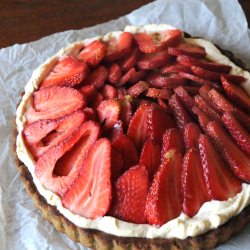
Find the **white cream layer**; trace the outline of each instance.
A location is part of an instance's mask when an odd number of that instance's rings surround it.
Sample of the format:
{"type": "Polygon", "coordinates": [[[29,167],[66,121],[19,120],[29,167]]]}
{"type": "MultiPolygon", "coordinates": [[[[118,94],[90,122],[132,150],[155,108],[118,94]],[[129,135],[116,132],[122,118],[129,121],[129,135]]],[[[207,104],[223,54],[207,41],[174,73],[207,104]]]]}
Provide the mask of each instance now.
{"type": "MultiPolygon", "coordinates": [[[[197,214],[192,219],[182,213],[179,217],[168,222],[161,227],[157,227],[143,224],[139,225],[122,221],[113,217],[107,216],[94,220],[87,219],[73,213],[63,207],[60,198],[55,194],[45,189],[36,177],[34,171],[34,160],[25,145],[22,135],[23,128],[26,121],[24,115],[29,104],[31,95],[37,88],[40,82],[48,73],[60,56],[70,54],[74,55],[78,53],[83,44],[87,44],[95,38],[75,43],[61,50],[54,56],[50,58],[43,64],[39,68],[34,71],[31,78],[25,87],[25,93],[20,104],[17,109],[16,116],[16,121],[18,133],[16,144],[18,158],[28,167],[39,193],[45,198],[50,205],[56,206],[59,212],[77,226],[84,228],[97,229],[114,235],[126,237],[139,237],[154,238],[158,237],[165,238],[170,238],[175,237],[181,239],[202,234],[210,230],[218,227],[226,222],[231,218],[239,213],[250,204],[250,185],[246,184],[242,184],[243,190],[235,196],[225,201],[211,201],[204,203],[197,214]]],[[[201,39],[187,38],[186,42],[202,46],[206,49],[207,56],[210,60],[225,64],[232,66],[231,73],[244,76],[248,80],[241,85],[250,95],[250,74],[234,64],[215,47],[211,42],[201,39]]],[[[129,26],[124,29],[132,33],[143,32],[154,32],[162,30],[173,29],[170,25],[163,25],[129,26]]],[[[110,33],[102,37],[97,37],[98,39],[107,40],[111,37],[119,35],[120,31],[110,33]]]]}

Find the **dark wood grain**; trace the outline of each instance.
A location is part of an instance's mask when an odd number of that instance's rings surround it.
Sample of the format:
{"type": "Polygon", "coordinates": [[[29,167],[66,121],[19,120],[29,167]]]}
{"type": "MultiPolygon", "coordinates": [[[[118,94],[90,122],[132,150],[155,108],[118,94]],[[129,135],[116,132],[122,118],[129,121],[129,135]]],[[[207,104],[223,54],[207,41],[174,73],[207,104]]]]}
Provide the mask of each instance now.
{"type": "MultiPolygon", "coordinates": [[[[145,4],[151,2],[151,0],[70,0],[50,0],[45,1],[41,0],[0,0],[0,48],[6,47],[18,43],[24,43],[38,39],[42,37],[53,33],[70,29],[79,29],[90,26],[120,17],[145,4]]],[[[249,24],[250,22],[250,0],[239,0],[246,14],[249,24]]]]}

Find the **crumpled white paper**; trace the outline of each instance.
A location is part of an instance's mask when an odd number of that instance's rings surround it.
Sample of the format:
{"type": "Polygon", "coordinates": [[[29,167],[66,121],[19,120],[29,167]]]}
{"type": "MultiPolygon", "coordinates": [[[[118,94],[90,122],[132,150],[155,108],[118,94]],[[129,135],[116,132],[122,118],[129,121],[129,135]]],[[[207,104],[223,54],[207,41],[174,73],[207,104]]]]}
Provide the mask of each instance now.
{"type": "MultiPolygon", "coordinates": [[[[36,209],[31,199],[26,193],[19,177],[12,154],[13,141],[12,137],[16,104],[20,98],[19,96],[33,71],[37,67],[49,57],[56,53],[59,49],[75,41],[116,30],[122,29],[127,25],[133,25],[153,23],[168,23],[181,29],[195,36],[207,38],[223,48],[231,51],[250,67],[250,36],[246,19],[239,3],[235,0],[219,0],[215,1],[203,0],[159,0],[142,7],[123,17],[100,25],[80,30],[73,30],[54,34],[31,43],[11,46],[0,50],[0,132],[0,157],[1,161],[0,168],[0,250],[36,250],[45,249],[49,250],[72,249],[87,250],[82,246],[70,240],[63,234],[58,232],[46,221],[42,217],[40,211],[36,209]]],[[[220,250],[237,249],[245,250],[250,249],[250,224],[239,234],[223,245],[217,248],[220,250]]]]}

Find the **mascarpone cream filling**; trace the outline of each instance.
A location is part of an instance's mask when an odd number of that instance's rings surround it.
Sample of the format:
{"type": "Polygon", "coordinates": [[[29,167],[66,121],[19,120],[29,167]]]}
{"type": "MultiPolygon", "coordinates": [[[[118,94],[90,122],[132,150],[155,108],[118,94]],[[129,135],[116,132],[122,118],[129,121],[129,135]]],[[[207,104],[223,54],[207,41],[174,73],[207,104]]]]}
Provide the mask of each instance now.
{"type": "MultiPolygon", "coordinates": [[[[93,220],[87,219],[75,214],[63,207],[60,197],[44,188],[40,183],[35,174],[34,160],[25,145],[22,135],[22,131],[26,121],[24,114],[30,104],[30,98],[33,92],[37,89],[40,82],[45,77],[56,62],[62,55],[74,55],[78,53],[83,44],[87,44],[97,38],[106,41],[115,36],[118,36],[122,32],[118,31],[109,33],[105,36],[88,39],[73,44],[61,50],[54,56],[48,59],[47,61],[34,71],[31,78],[25,87],[25,91],[20,104],[17,109],[16,116],[16,121],[18,133],[16,143],[16,147],[18,158],[28,167],[38,191],[46,200],[51,205],[56,206],[59,212],[78,227],[100,230],[107,233],[123,237],[166,238],[174,238],[184,239],[190,236],[194,236],[199,235],[216,228],[228,221],[229,219],[238,214],[246,207],[250,204],[250,185],[246,184],[242,184],[242,191],[235,196],[225,201],[218,201],[214,200],[204,203],[197,214],[192,219],[183,213],[177,218],[170,221],[160,227],[153,226],[146,224],[135,224],[126,222],[113,217],[107,216],[93,220]]],[[[250,95],[250,74],[234,64],[215,47],[211,42],[202,39],[186,38],[186,42],[204,47],[206,51],[208,59],[214,61],[232,66],[232,69],[230,73],[240,75],[245,77],[248,80],[241,85],[250,95]]],[[[132,26],[127,26],[124,30],[132,33],[145,32],[155,32],[168,29],[174,29],[171,26],[163,24],[161,25],[132,26]]]]}

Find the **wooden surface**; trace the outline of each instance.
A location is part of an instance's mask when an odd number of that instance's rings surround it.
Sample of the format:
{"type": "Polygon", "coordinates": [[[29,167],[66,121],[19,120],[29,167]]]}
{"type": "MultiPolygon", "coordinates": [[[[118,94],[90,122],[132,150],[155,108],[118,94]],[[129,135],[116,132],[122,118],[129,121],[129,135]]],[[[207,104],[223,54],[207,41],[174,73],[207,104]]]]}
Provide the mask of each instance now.
{"type": "MultiPolygon", "coordinates": [[[[152,1],[149,0],[70,0],[45,0],[0,0],[0,48],[10,46],[16,43],[24,43],[38,39],[44,36],[52,34],[56,32],[72,29],[78,29],[115,19],[130,12],[139,7],[152,1]]],[[[247,17],[249,24],[250,22],[250,0],[239,0],[247,17]]]]}

